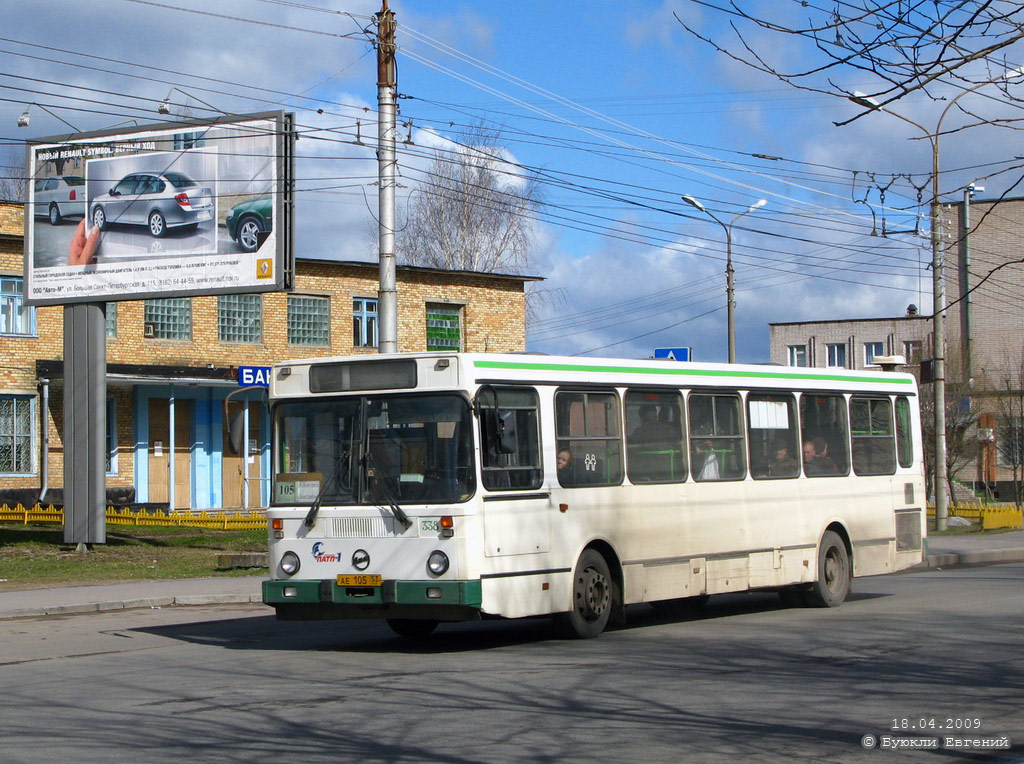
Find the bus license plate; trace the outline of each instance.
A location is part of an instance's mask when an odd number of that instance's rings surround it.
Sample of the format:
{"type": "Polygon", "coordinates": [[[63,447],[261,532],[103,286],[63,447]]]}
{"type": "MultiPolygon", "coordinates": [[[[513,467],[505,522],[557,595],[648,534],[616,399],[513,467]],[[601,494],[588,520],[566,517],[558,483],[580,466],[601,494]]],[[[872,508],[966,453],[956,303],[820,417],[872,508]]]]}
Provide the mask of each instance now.
{"type": "Polygon", "coordinates": [[[337,586],[380,587],[382,584],[382,575],[353,574],[342,574],[337,576],[337,586]]]}

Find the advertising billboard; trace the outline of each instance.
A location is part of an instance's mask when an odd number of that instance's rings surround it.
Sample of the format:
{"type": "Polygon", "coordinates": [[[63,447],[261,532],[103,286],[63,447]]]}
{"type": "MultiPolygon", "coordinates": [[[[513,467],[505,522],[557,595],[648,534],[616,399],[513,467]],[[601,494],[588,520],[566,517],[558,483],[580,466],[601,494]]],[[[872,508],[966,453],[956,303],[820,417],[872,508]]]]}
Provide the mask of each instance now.
{"type": "Polygon", "coordinates": [[[25,217],[25,301],[39,305],[289,289],[293,272],[291,184],[294,134],[291,115],[274,112],[152,125],[30,141],[27,161],[31,175],[25,217]]]}

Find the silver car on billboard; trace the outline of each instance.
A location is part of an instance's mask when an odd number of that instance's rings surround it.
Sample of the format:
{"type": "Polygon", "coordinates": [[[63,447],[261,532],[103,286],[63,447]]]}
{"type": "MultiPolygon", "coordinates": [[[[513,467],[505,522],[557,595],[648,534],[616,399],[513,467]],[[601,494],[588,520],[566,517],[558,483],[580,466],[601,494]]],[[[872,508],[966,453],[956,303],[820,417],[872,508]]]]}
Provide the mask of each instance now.
{"type": "Polygon", "coordinates": [[[36,217],[47,217],[51,225],[59,225],[64,217],[85,216],[85,178],[75,175],[63,175],[38,179],[34,185],[34,213],[36,217]]]}
{"type": "Polygon", "coordinates": [[[169,230],[189,226],[195,227],[214,218],[214,197],[210,187],[200,187],[190,177],[178,172],[169,171],[164,173],[146,172],[135,172],[124,177],[108,192],[97,197],[91,202],[90,219],[101,231],[112,225],[146,226],[153,237],[163,237],[169,230]]]}

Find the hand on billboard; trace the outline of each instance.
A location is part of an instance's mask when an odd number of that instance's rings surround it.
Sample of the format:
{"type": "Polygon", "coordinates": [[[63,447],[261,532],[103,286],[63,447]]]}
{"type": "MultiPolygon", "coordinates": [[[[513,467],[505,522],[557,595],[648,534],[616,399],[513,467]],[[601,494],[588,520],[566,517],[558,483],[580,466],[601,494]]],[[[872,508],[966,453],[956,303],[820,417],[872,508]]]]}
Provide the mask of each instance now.
{"type": "Polygon", "coordinates": [[[94,225],[87,236],[85,231],[86,223],[84,219],[79,223],[69,246],[69,265],[86,265],[94,262],[96,250],[99,242],[100,230],[94,225]]]}

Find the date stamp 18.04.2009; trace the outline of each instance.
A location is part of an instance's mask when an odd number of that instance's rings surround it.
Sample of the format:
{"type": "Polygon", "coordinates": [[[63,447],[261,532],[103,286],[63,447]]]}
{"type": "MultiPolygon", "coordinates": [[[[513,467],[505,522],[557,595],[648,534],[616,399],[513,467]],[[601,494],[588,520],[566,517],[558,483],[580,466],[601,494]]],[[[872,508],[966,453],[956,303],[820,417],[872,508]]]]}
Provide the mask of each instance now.
{"type": "Polygon", "coordinates": [[[909,717],[901,716],[892,718],[889,725],[891,734],[873,735],[864,735],[860,742],[864,749],[901,750],[917,749],[1004,750],[1010,748],[1011,742],[1007,736],[981,732],[983,725],[981,718],[962,716],[927,716],[909,717]]]}

